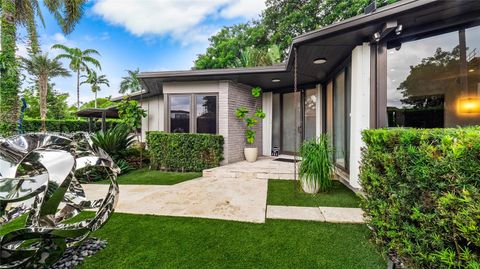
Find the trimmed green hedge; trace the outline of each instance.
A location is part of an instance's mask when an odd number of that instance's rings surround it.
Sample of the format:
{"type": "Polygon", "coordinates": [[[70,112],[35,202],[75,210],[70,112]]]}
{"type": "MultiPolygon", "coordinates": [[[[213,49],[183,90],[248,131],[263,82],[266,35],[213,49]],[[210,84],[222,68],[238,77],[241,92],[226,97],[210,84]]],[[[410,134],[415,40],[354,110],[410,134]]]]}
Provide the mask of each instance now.
{"type": "Polygon", "coordinates": [[[398,258],[409,268],[480,268],[480,127],[445,129],[381,129],[364,131],[363,136],[366,146],[363,150],[360,179],[365,193],[363,207],[374,235],[374,239],[384,251],[398,258]]]}
{"type": "MultiPolygon", "coordinates": [[[[88,121],[84,120],[70,119],[60,120],[46,119],[46,127],[47,131],[52,132],[56,132],[69,133],[73,132],[84,131],[88,132],[88,121]]],[[[34,132],[39,132],[41,127],[41,119],[23,119],[23,129],[25,133],[34,132]]],[[[96,121],[92,126],[92,132],[101,130],[101,121],[96,121]]],[[[121,121],[119,120],[110,120],[112,119],[106,121],[107,124],[107,128],[111,128],[115,125],[121,121]]]]}
{"type": "Polygon", "coordinates": [[[176,171],[190,171],[199,172],[206,169],[218,166],[223,159],[223,148],[224,140],[221,135],[201,134],[179,133],[169,133],[154,131],[156,132],[147,132],[147,143],[150,154],[150,160],[153,167],[157,169],[176,171]]]}

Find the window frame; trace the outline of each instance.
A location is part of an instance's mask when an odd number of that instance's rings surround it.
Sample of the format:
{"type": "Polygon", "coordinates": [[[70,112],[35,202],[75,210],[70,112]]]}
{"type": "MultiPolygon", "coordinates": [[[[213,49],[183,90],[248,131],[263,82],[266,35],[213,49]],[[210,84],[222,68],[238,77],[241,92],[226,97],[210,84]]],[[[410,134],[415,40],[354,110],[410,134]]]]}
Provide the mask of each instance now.
{"type": "Polygon", "coordinates": [[[389,36],[377,43],[371,43],[370,67],[371,75],[371,92],[370,99],[371,105],[370,122],[371,128],[388,128],[387,103],[387,77],[388,73],[387,64],[387,60],[388,44],[394,42],[403,43],[449,33],[454,31],[465,30],[473,27],[480,26],[480,21],[473,21],[473,22],[453,24],[442,27],[419,27],[412,29],[407,33],[399,36],[389,36]]]}
{"type": "MultiPolygon", "coordinates": [[[[199,93],[171,93],[165,94],[166,100],[166,112],[165,114],[166,122],[165,126],[166,132],[171,133],[171,101],[171,96],[188,96],[190,99],[190,111],[189,126],[190,130],[189,133],[197,133],[197,120],[196,97],[199,96],[215,96],[216,100],[216,121],[215,125],[216,131],[214,134],[219,134],[219,94],[215,92],[216,93],[206,92],[201,92],[199,93]]],[[[208,133],[201,133],[204,134],[210,134],[208,133]]]]}

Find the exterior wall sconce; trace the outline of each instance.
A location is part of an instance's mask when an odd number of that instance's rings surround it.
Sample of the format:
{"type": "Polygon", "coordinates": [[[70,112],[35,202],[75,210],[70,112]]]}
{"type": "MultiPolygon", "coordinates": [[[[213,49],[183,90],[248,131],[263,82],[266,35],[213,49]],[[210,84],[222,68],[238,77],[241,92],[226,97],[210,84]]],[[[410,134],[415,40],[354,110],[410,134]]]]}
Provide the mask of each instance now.
{"type": "Polygon", "coordinates": [[[458,112],[462,114],[476,114],[480,113],[480,97],[468,97],[464,98],[460,98],[458,101],[458,112]]]}

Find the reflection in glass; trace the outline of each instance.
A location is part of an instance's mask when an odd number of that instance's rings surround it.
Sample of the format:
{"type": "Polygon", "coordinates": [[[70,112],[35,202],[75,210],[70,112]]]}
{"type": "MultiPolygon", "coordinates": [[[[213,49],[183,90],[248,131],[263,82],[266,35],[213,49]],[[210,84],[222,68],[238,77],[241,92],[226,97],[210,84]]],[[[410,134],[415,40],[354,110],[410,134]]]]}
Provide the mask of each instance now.
{"type": "Polygon", "coordinates": [[[317,90],[315,89],[310,89],[305,91],[305,95],[304,122],[304,134],[305,140],[310,140],[315,139],[316,135],[316,116],[317,94],[317,90]]]}
{"type": "Polygon", "coordinates": [[[340,166],[346,168],[346,154],[345,135],[346,131],[345,108],[346,95],[345,78],[345,71],[343,71],[335,78],[334,87],[333,105],[334,113],[333,111],[334,137],[335,159],[335,163],[340,166]]]}
{"type": "Polygon", "coordinates": [[[282,129],[282,145],[283,149],[281,149],[283,152],[292,153],[295,151],[295,144],[298,150],[302,140],[300,124],[301,124],[301,111],[300,109],[301,93],[297,91],[296,97],[294,93],[289,93],[283,94],[283,106],[282,129]],[[296,121],[297,126],[295,126],[295,114],[297,119],[296,121]],[[295,136],[296,138],[296,145],[295,142],[295,136]]]}
{"type": "Polygon", "coordinates": [[[387,104],[388,126],[393,127],[399,126],[425,128],[436,128],[451,127],[480,124],[480,118],[478,113],[466,113],[460,108],[462,100],[466,98],[478,98],[480,90],[480,27],[473,27],[413,41],[402,43],[390,43],[387,55],[387,104]]]}
{"type": "Polygon", "coordinates": [[[278,94],[273,94],[272,107],[272,148],[276,147],[282,150],[281,147],[281,101],[280,103],[281,94],[277,93],[278,94]]]}
{"type": "Polygon", "coordinates": [[[170,97],[170,132],[175,133],[186,133],[190,132],[190,119],[191,97],[188,95],[174,95],[170,97]]]}
{"type": "Polygon", "coordinates": [[[216,114],[217,114],[217,96],[208,96],[196,95],[196,129],[197,133],[203,133],[216,134],[217,132],[216,114]]]}

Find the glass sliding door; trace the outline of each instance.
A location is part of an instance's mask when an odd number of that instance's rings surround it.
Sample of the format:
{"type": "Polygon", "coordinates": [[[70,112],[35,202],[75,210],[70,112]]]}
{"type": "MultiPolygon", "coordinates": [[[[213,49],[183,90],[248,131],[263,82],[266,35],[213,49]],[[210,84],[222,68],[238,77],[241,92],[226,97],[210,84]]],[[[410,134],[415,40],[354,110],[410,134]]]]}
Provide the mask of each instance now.
{"type": "Polygon", "coordinates": [[[276,148],[281,150],[281,118],[282,114],[281,107],[281,94],[273,94],[272,105],[272,149],[276,148]]]}
{"type": "Polygon", "coordinates": [[[302,141],[301,124],[301,92],[295,93],[289,93],[283,94],[283,98],[282,135],[282,145],[281,152],[292,153],[296,151],[300,145],[302,141]],[[296,126],[295,123],[295,115],[296,117],[296,126]]]}
{"type": "Polygon", "coordinates": [[[350,84],[349,79],[350,75],[348,66],[335,76],[333,83],[333,110],[332,108],[333,132],[334,161],[337,166],[348,171],[349,167],[350,127],[350,84]]]}

